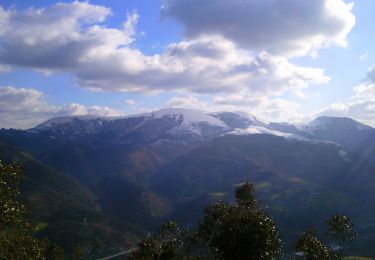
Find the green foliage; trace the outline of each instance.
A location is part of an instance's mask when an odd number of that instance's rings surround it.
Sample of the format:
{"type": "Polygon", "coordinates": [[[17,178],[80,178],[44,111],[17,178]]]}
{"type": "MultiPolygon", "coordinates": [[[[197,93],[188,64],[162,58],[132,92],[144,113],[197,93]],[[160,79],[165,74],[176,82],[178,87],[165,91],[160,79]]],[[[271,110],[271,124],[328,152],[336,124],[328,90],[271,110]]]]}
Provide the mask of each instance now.
{"type": "Polygon", "coordinates": [[[315,230],[313,229],[309,229],[299,235],[295,244],[295,251],[299,253],[302,253],[303,259],[310,260],[318,260],[333,259],[334,257],[333,253],[330,250],[326,245],[317,238],[317,234],[315,230]]]}
{"type": "Polygon", "coordinates": [[[255,197],[253,183],[247,182],[246,182],[236,189],[235,193],[235,197],[237,202],[239,206],[244,206],[250,208],[254,210],[259,210],[259,206],[257,201],[255,197]]]}
{"type": "Polygon", "coordinates": [[[29,230],[16,228],[11,230],[4,231],[0,231],[0,260],[17,259],[31,259],[36,260],[41,259],[45,259],[45,245],[44,241],[40,241],[32,236],[29,230]]]}
{"type": "Polygon", "coordinates": [[[132,259],[142,260],[151,259],[159,260],[178,259],[199,259],[198,255],[193,253],[194,251],[193,249],[196,242],[196,237],[194,233],[181,229],[177,223],[171,221],[163,225],[162,225],[158,233],[153,236],[149,235],[140,243],[137,251],[132,255],[132,259]]]}
{"type": "Polygon", "coordinates": [[[357,238],[357,234],[354,225],[350,219],[349,217],[343,215],[335,214],[330,218],[326,221],[327,229],[327,235],[331,241],[331,242],[336,244],[339,248],[338,253],[341,255],[348,245],[348,243],[356,239],[357,238]]]}
{"type": "Polygon", "coordinates": [[[255,198],[252,183],[247,182],[236,190],[236,196],[237,204],[232,205],[221,202],[217,202],[212,204],[206,208],[204,217],[199,227],[199,233],[208,243],[212,251],[217,252],[219,257],[223,259],[268,259],[279,256],[281,252],[281,241],[279,236],[279,232],[275,224],[268,215],[259,205],[255,198]]]}
{"type": "Polygon", "coordinates": [[[138,249],[133,255],[133,259],[269,259],[279,256],[281,252],[281,242],[279,238],[279,233],[274,223],[269,217],[266,212],[262,210],[255,199],[252,183],[246,183],[237,189],[236,194],[237,203],[234,205],[227,204],[223,202],[216,202],[207,207],[205,211],[205,215],[198,228],[197,232],[192,231],[188,232],[183,230],[174,222],[170,222],[163,226],[156,235],[146,237],[139,245],[138,249]]]}
{"type": "Polygon", "coordinates": [[[23,225],[23,219],[25,212],[25,207],[18,200],[20,195],[19,184],[21,180],[24,176],[22,169],[19,165],[12,165],[3,163],[0,159],[0,226],[9,225],[16,225],[20,224],[23,225]]]}
{"type": "Polygon", "coordinates": [[[20,182],[24,176],[22,169],[19,165],[9,164],[3,163],[0,159],[0,259],[45,259],[45,253],[46,243],[33,237],[34,227],[25,220],[25,207],[19,200],[20,193],[19,186],[20,182]]]}
{"type": "Polygon", "coordinates": [[[75,245],[73,249],[72,258],[78,260],[84,259],[85,257],[85,253],[81,246],[79,245],[75,245]]]}
{"type": "Polygon", "coordinates": [[[61,260],[65,259],[65,253],[63,248],[55,244],[52,244],[48,246],[47,253],[47,257],[48,259],[57,260],[61,260]]]}

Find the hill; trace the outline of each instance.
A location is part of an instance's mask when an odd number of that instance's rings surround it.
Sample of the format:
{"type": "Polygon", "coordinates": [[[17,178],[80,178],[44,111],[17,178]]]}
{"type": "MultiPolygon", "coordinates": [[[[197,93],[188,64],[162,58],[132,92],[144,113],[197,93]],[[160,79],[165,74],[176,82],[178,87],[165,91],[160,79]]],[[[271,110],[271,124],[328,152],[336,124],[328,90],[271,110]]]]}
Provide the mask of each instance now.
{"type": "Polygon", "coordinates": [[[2,141],[0,141],[0,158],[9,163],[14,162],[22,165],[25,173],[25,178],[21,184],[21,193],[22,199],[27,208],[28,217],[39,229],[37,235],[41,237],[47,237],[51,241],[63,247],[68,251],[72,250],[74,246],[80,244],[91,256],[98,255],[102,255],[107,248],[116,246],[120,248],[132,246],[138,238],[143,233],[141,230],[131,226],[121,221],[103,214],[98,203],[97,196],[90,190],[80,184],[77,180],[56,171],[52,168],[37,160],[31,155],[23,150],[2,141]]]}

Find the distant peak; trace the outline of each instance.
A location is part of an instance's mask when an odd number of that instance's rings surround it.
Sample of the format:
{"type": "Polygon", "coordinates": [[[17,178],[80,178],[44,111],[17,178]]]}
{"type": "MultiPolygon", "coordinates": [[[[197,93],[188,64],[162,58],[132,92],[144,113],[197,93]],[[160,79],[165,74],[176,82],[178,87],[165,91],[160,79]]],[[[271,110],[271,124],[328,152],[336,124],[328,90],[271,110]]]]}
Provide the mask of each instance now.
{"type": "Polygon", "coordinates": [[[312,131],[327,129],[332,127],[336,128],[345,129],[355,128],[359,130],[370,129],[372,128],[353,119],[348,117],[326,116],[321,116],[302,126],[303,129],[311,132],[312,131]]]}
{"type": "Polygon", "coordinates": [[[349,117],[345,117],[329,116],[320,116],[313,120],[309,123],[310,125],[319,124],[331,124],[342,123],[361,124],[361,123],[349,117]]]}

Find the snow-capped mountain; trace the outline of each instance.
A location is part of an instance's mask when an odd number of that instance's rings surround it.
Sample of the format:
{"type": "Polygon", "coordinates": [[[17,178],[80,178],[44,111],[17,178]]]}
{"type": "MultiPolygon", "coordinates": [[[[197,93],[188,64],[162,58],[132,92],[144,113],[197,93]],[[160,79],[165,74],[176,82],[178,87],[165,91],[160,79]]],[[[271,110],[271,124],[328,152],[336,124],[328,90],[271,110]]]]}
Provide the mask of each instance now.
{"type": "Polygon", "coordinates": [[[50,135],[71,138],[78,136],[89,134],[96,134],[104,132],[115,132],[122,137],[132,133],[138,132],[150,136],[159,136],[160,138],[173,137],[180,137],[198,139],[203,139],[215,137],[224,134],[229,134],[235,129],[246,129],[251,126],[266,127],[266,124],[259,120],[255,116],[242,112],[222,112],[214,113],[198,110],[175,108],[170,108],[141,114],[122,117],[111,117],[79,116],[54,118],[36,127],[29,130],[30,131],[39,133],[48,132],[50,135]]]}
{"type": "Polygon", "coordinates": [[[200,110],[196,110],[177,108],[171,108],[169,109],[163,109],[156,111],[139,115],[135,115],[134,117],[141,117],[139,116],[150,117],[155,119],[158,118],[171,118],[181,120],[181,125],[191,125],[205,122],[206,123],[212,126],[216,126],[225,128],[227,127],[220,119],[216,118],[213,114],[208,114],[210,113],[200,110]]]}
{"type": "Polygon", "coordinates": [[[371,127],[358,122],[350,118],[342,117],[332,117],[322,116],[324,117],[319,117],[309,123],[300,125],[299,128],[300,130],[314,134],[324,131],[329,131],[336,127],[337,130],[344,131],[354,131],[352,130],[359,131],[364,131],[373,129],[371,127]]]}
{"type": "Polygon", "coordinates": [[[304,141],[309,140],[309,139],[297,134],[293,133],[279,131],[268,128],[264,126],[251,126],[245,129],[237,128],[226,134],[233,135],[244,135],[263,134],[272,135],[282,137],[289,139],[306,140],[304,141]]]}
{"type": "Polygon", "coordinates": [[[72,138],[88,134],[93,135],[101,133],[116,135],[122,138],[133,136],[142,137],[151,140],[174,138],[186,139],[203,140],[223,135],[242,135],[263,134],[274,135],[292,139],[319,141],[328,141],[337,143],[346,147],[359,149],[363,142],[374,138],[375,134],[375,129],[369,126],[360,123],[350,118],[338,117],[320,117],[308,123],[295,125],[289,123],[267,122],[258,119],[255,116],[245,112],[217,112],[215,113],[199,110],[176,108],[169,108],[141,114],[122,117],[101,117],[89,116],[67,117],[54,118],[28,131],[43,133],[47,132],[52,136],[58,136],[68,138],[72,138]]]}
{"type": "Polygon", "coordinates": [[[369,215],[374,216],[375,186],[375,129],[348,118],[322,117],[304,124],[266,122],[253,115],[242,112],[210,112],[186,109],[164,109],[153,112],[116,118],[96,117],[70,117],[54,118],[30,130],[0,129],[0,141],[23,149],[48,166],[74,178],[93,190],[98,197],[105,212],[133,223],[139,221],[139,215],[146,216],[151,223],[160,217],[153,212],[156,206],[160,211],[160,216],[175,217],[190,216],[201,200],[211,198],[212,194],[226,194],[238,183],[249,180],[259,183],[259,192],[263,192],[263,199],[272,198],[270,208],[280,209],[280,205],[299,221],[301,208],[310,213],[302,217],[314,219],[335,210],[331,205],[339,205],[343,211],[351,208],[360,217],[369,215]],[[322,207],[316,208],[316,198],[323,202],[322,207]]]}
{"type": "Polygon", "coordinates": [[[340,117],[320,117],[304,125],[300,125],[299,129],[304,132],[311,138],[318,140],[330,141],[338,144],[345,148],[355,152],[365,159],[375,161],[374,155],[375,153],[375,129],[371,127],[356,121],[350,118],[340,117]]]}

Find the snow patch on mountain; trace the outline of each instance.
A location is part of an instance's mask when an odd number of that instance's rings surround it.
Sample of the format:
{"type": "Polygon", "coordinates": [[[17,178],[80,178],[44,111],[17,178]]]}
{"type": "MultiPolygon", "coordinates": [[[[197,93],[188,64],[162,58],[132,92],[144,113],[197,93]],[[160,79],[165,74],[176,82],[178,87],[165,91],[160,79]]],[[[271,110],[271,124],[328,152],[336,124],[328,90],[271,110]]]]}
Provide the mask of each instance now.
{"type": "Polygon", "coordinates": [[[298,130],[304,131],[310,133],[312,133],[319,130],[324,130],[328,128],[328,127],[332,122],[331,123],[331,118],[327,117],[320,117],[306,124],[301,124],[296,126],[300,129],[298,130]]]}
{"type": "Polygon", "coordinates": [[[97,124],[101,126],[103,124],[102,121],[105,121],[114,120],[120,117],[104,117],[89,115],[85,115],[87,116],[71,116],[59,117],[53,118],[39,125],[34,128],[31,128],[34,130],[28,130],[31,131],[47,130],[59,125],[63,125],[71,123],[74,120],[79,120],[85,122],[95,121],[96,123],[97,124]]]}
{"type": "Polygon", "coordinates": [[[343,157],[345,157],[347,154],[348,153],[344,150],[339,150],[339,155],[343,157]]]}
{"type": "Polygon", "coordinates": [[[265,134],[278,136],[290,139],[306,140],[306,138],[291,133],[287,133],[274,130],[266,128],[267,127],[257,126],[252,126],[246,129],[236,129],[226,134],[233,135],[246,135],[261,134],[265,134]]]}

